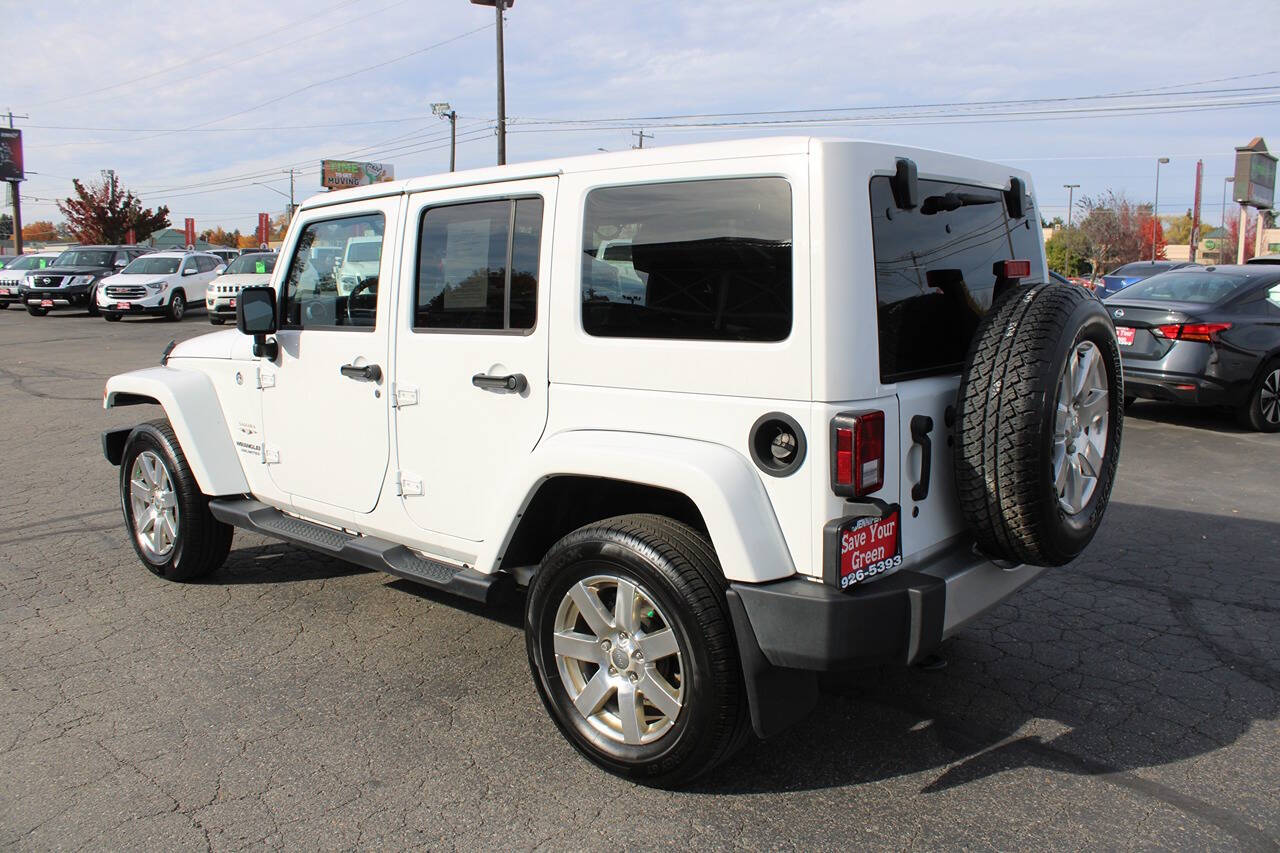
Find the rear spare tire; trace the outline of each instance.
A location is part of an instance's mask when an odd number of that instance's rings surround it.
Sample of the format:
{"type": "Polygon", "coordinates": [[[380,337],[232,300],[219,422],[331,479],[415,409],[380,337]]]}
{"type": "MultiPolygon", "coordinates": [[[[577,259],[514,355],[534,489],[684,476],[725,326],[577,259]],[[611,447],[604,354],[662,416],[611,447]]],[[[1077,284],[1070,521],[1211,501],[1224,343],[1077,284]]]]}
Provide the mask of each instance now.
{"type": "Polygon", "coordinates": [[[1114,328],[1102,304],[1080,288],[1051,282],[1013,291],[987,313],[974,338],[959,387],[955,461],[957,489],[962,512],[981,550],[992,558],[1044,566],[1063,565],[1076,557],[1093,538],[1105,512],[1118,463],[1124,403],[1121,361],[1114,328]]]}

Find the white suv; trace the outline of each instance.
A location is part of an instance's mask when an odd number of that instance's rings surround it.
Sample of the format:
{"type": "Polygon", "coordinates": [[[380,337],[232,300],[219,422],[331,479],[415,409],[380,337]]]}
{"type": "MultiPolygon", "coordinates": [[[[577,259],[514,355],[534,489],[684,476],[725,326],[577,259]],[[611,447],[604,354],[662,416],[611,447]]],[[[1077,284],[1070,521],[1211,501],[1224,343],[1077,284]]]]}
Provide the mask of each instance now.
{"type": "Polygon", "coordinates": [[[189,304],[201,304],[205,301],[207,285],[225,268],[220,258],[212,254],[178,251],[149,253],[134,260],[118,273],[103,280],[97,290],[96,298],[99,311],[106,321],[118,321],[126,314],[162,314],[175,322],[182,319],[189,304]]]}
{"type": "Polygon", "coordinates": [[[163,365],[110,378],[103,405],[160,404],[164,418],[103,434],[104,455],[119,468],[125,528],[144,566],[158,576],[182,582],[221,567],[239,526],[486,603],[525,586],[527,651],[534,682],[553,721],[582,754],[609,770],[662,786],[682,782],[724,761],[751,731],[768,737],[806,714],[816,700],[819,671],[916,661],[1044,570],[1071,561],[1090,541],[1104,514],[1119,455],[1123,392],[1116,334],[1102,306],[1083,289],[1049,281],[1028,175],[997,164],[895,145],[839,140],[777,138],[646,150],[445,174],[324,194],[303,204],[287,233],[271,285],[240,292],[237,328],[179,343],[163,365]],[[348,289],[320,259],[358,244],[377,264],[348,289]]]}

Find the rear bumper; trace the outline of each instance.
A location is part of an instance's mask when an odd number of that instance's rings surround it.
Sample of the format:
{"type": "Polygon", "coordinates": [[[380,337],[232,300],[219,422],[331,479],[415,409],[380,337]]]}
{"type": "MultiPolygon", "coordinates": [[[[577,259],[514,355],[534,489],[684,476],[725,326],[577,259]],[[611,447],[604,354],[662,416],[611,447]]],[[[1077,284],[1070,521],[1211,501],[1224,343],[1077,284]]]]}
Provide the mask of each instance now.
{"type": "Polygon", "coordinates": [[[1247,384],[1225,382],[1209,376],[1136,368],[1126,366],[1123,371],[1126,396],[1192,405],[1236,405],[1243,402],[1243,397],[1248,391],[1247,384]]]}
{"type": "Polygon", "coordinates": [[[883,579],[843,592],[830,585],[797,577],[764,584],[731,584],[727,594],[747,683],[754,729],[762,738],[778,732],[805,716],[817,698],[817,672],[854,669],[888,663],[909,664],[920,660],[964,625],[1039,576],[1044,568],[1029,566],[1003,568],[974,553],[969,541],[957,542],[883,579]]]}

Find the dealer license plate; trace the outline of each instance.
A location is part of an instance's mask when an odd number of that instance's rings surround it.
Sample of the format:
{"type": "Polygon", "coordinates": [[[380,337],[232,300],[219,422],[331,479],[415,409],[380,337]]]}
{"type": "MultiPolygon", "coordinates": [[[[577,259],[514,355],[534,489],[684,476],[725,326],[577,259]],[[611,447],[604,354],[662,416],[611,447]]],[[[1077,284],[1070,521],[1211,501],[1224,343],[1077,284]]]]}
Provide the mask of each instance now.
{"type": "Polygon", "coordinates": [[[129,310],[131,307],[131,303],[127,302],[119,302],[115,305],[117,310],[129,310]]]}
{"type": "Polygon", "coordinates": [[[1135,338],[1136,329],[1132,327],[1117,326],[1116,329],[1118,343],[1122,346],[1132,346],[1134,342],[1135,338]]]}
{"type": "Polygon", "coordinates": [[[861,518],[850,521],[839,530],[838,586],[842,589],[847,589],[857,584],[898,568],[902,564],[899,509],[895,508],[883,518],[861,518]]]}
{"type": "Polygon", "coordinates": [[[52,307],[54,303],[49,299],[45,299],[40,302],[40,307],[52,307]]]}
{"type": "Polygon", "coordinates": [[[0,287],[0,295],[10,295],[11,293],[10,288],[6,287],[0,287]]]}
{"type": "Polygon", "coordinates": [[[236,306],[236,299],[237,298],[233,297],[229,299],[229,307],[234,309],[236,306]]]}

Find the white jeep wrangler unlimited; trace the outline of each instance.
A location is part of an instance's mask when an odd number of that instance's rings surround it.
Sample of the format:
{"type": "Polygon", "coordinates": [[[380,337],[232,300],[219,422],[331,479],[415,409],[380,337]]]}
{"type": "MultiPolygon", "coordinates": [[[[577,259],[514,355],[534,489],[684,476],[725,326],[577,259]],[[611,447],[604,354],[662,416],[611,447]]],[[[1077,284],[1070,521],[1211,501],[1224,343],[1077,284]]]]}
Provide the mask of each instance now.
{"type": "Polygon", "coordinates": [[[160,404],[165,418],[103,434],[104,455],[119,468],[125,527],[145,567],[175,581],[206,577],[226,560],[235,526],[251,529],[482,602],[527,587],[526,634],[532,675],[550,716],[579,751],[608,770],[667,786],[724,762],[753,730],[762,738],[789,726],[813,707],[819,671],[916,660],[1049,567],[1071,561],[1091,540],[1105,510],[1119,454],[1123,393],[1116,334],[1100,304],[1083,289],[1049,282],[1029,176],[1002,166],[934,152],[859,141],[780,138],[624,152],[431,176],[320,195],[300,206],[268,288],[245,288],[237,308],[237,326],[172,347],[161,366],[110,378],[103,405],[160,404]],[[314,259],[355,245],[372,258],[350,282],[314,259]]]}

